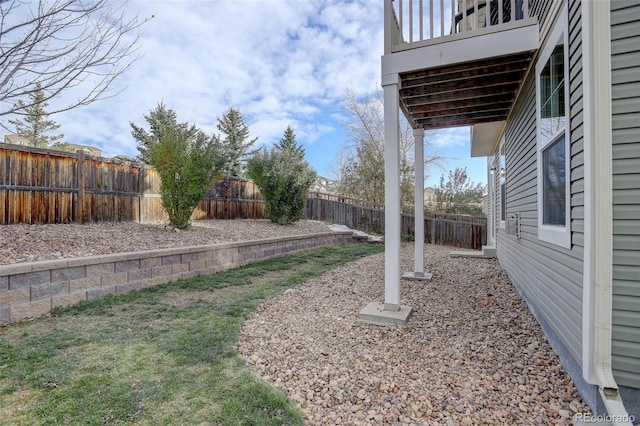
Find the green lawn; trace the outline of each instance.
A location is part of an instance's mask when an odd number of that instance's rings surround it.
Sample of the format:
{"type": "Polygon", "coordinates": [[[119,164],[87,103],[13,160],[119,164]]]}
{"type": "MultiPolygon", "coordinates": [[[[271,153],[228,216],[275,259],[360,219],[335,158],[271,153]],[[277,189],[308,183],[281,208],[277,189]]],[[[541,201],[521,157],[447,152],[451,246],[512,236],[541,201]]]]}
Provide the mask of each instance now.
{"type": "Polygon", "coordinates": [[[267,298],[337,266],[383,250],[382,246],[362,244],[343,244],[262,262],[215,274],[171,283],[116,297],[112,296],[58,310],[50,317],[0,328],[0,425],[21,425],[78,424],[86,425],[125,424],[173,425],[178,424],[253,425],[301,425],[302,414],[285,395],[265,384],[248,370],[235,348],[239,329],[247,315],[267,298]]]}

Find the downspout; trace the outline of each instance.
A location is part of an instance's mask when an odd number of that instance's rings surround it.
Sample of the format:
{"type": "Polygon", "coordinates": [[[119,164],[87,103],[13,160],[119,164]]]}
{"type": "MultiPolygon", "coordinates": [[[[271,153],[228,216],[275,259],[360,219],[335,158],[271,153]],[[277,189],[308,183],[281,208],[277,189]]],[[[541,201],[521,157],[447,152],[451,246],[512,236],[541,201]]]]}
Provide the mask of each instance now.
{"type": "Polygon", "coordinates": [[[628,414],[621,399],[612,371],[612,274],[613,247],[612,182],[612,125],[610,1],[582,1],[582,24],[583,94],[584,108],[583,113],[585,164],[585,192],[583,282],[583,375],[587,382],[597,385],[606,410],[615,425],[631,425],[628,414]]]}

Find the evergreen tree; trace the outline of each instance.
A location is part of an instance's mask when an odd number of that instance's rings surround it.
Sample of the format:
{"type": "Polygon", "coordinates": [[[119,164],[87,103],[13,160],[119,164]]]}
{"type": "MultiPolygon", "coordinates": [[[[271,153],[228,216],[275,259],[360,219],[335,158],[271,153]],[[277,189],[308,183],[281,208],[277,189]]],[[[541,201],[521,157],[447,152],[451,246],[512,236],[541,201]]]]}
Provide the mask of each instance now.
{"type": "Polygon", "coordinates": [[[246,175],[245,158],[249,149],[255,144],[257,138],[248,141],[249,133],[249,129],[245,122],[241,113],[233,107],[229,107],[229,109],[223,114],[222,118],[218,118],[218,123],[217,128],[226,136],[221,141],[225,159],[224,173],[231,176],[243,177],[246,175]]]}
{"type": "Polygon", "coordinates": [[[304,160],[305,151],[302,146],[297,144],[295,135],[293,130],[290,125],[289,125],[285,131],[284,136],[280,140],[275,146],[276,149],[280,151],[284,154],[300,160],[304,160]]]}
{"type": "Polygon", "coordinates": [[[149,126],[149,131],[131,122],[132,131],[132,135],[138,143],[137,149],[139,153],[137,158],[145,163],[150,164],[150,156],[149,151],[152,146],[158,143],[163,136],[169,132],[174,133],[187,132],[192,131],[189,135],[192,138],[195,134],[195,128],[189,126],[188,123],[178,123],[177,119],[177,115],[175,111],[167,107],[164,103],[160,102],[157,107],[144,117],[149,126]]]}
{"type": "Polygon", "coordinates": [[[19,100],[17,104],[17,109],[23,111],[24,118],[20,119],[9,120],[9,122],[15,126],[15,133],[20,136],[30,141],[30,145],[39,148],[46,148],[50,146],[59,144],[64,135],[49,135],[49,133],[57,130],[60,126],[55,121],[47,119],[49,115],[46,110],[48,104],[45,100],[45,95],[44,91],[38,82],[34,91],[28,94],[29,100],[27,104],[23,100],[19,100]]]}
{"type": "Polygon", "coordinates": [[[265,201],[268,216],[271,221],[283,225],[290,224],[304,217],[308,189],[316,179],[316,173],[304,159],[304,149],[296,144],[294,132],[289,125],[284,136],[271,150],[261,150],[255,153],[248,161],[248,175],[258,186],[265,201]]]}
{"type": "Polygon", "coordinates": [[[133,134],[141,145],[139,150],[147,162],[157,169],[161,180],[160,190],[163,206],[168,214],[170,226],[180,229],[188,228],[191,215],[213,183],[220,176],[223,163],[217,135],[209,136],[195,126],[187,123],[178,123],[175,111],[166,108],[164,104],[159,104],[156,109],[150,112],[145,118],[151,127],[150,132],[131,123],[133,134]]]}

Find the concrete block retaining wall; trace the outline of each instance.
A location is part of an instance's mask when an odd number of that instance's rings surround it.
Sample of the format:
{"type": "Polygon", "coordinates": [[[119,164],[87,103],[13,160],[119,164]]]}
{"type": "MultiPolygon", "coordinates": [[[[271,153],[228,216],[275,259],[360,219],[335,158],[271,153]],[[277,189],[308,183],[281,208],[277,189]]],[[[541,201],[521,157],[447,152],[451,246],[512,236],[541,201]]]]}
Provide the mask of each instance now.
{"type": "Polygon", "coordinates": [[[354,240],[352,232],[333,232],[329,233],[210,245],[162,249],[86,257],[4,265],[0,265],[0,323],[8,323],[48,313],[53,307],[70,305],[85,300],[91,300],[110,294],[116,295],[171,281],[209,274],[251,263],[305,250],[354,240]]]}

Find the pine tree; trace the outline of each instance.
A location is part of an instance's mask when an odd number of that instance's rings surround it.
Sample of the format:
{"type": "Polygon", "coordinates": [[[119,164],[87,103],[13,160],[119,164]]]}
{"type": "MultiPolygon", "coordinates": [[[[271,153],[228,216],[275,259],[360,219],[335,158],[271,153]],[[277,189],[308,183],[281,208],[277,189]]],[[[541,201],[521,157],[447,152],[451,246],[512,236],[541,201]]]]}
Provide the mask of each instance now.
{"type": "Polygon", "coordinates": [[[296,138],[293,130],[289,124],[286,130],[282,139],[276,144],[275,148],[284,153],[292,156],[301,160],[304,158],[305,152],[304,148],[300,145],[297,145],[296,138]]]}
{"type": "Polygon", "coordinates": [[[268,216],[272,222],[283,225],[290,224],[304,217],[308,189],[316,178],[316,173],[304,159],[304,149],[296,144],[295,137],[292,128],[288,127],[283,138],[271,150],[263,149],[254,153],[248,162],[248,175],[256,183],[265,201],[268,216]]]}
{"type": "Polygon", "coordinates": [[[176,113],[173,109],[167,108],[165,104],[161,102],[150,113],[144,116],[145,121],[148,123],[150,130],[148,131],[132,122],[129,123],[132,128],[132,135],[138,143],[137,151],[139,152],[138,159],[148,164],[150,163],[149,152],[150,148],[157,143],[168,132],[176,132],[187,131],[189,127],[188,123],[178,123],[176,113]]]}
{"type": "Polygon", "coordinates": [[[139,143],[140,158],[148,162],[158,171],[161,181],[160,190],[163,206],[169,217],[169,224],[174,228],[185,229],[189,226],[190,218],[194,210],[211,187],[213,183],[221,174],[223,158],[219,150],[220,146],[217,134],[208,135],[194,125],[178,122],[176,112],[161,103],[145,117],[150,127],[149,132],[131,122],[132,133],[139,143]]]}
{"type": "Polygon", "coordinates": [[[249,134],[249,129],[244,120],[244,118],[238,110],[230,106],[228,110],[223,114],[222,118],[218,118],[218,123],[217,127],[226,137],[221,141],[223,150],[225,154],[225,166],[224,171],[227,175],[241,177],[246,176],[245,158],[248,154],[248,150],[254,145],[258,138],[248,140],[249,134]]]}
{"type": "Polygon", "coordinates": [[[45,96],[44,91],[38,82],[34,91],[29,94],[29,102],[25,103],[23,100],[19,100],[17,105],[18,109],[24,111],[24,118],[20,119],[9,120],[9,122],[15,126],[15,133],[20,136],[30,141],[30,146],[41,148],[46,148],[54,145],[58,145],[64,136],[63,134],[55,135],[50,135],[47,133],[55,131],[61,127],[55,121],[47,119],[49,115],[46,110],[48,104],[45,100],[45,96]]]}

